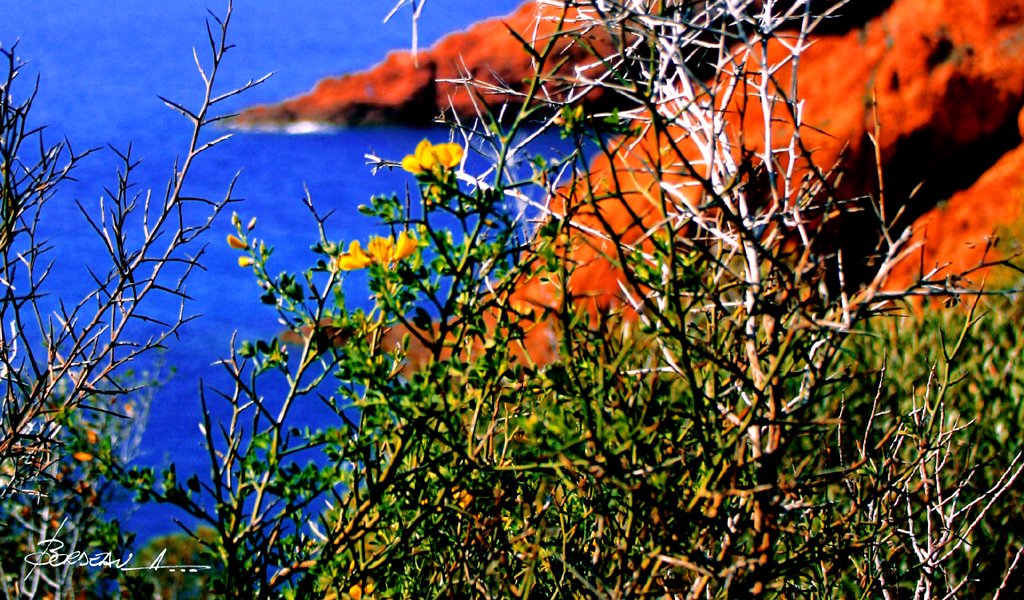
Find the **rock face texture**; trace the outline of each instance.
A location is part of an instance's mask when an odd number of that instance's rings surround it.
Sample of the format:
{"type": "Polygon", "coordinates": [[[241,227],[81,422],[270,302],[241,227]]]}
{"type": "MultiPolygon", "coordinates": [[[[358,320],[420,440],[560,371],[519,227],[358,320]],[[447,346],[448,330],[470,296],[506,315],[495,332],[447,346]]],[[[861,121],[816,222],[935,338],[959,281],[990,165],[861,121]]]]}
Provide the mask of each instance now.
{"type": "Polygon", "coordinates": [[[897,265],[890,279],[891,284],[904,284],[940,268],[939,276],[965,274],[975,286],[985,283],[987,289],[1013,283],[1007,280],[1008,272],[1004,270],[993,273],[991,269],[979,268],[982,262],[1008,258],[1020,251],[1020,243],[1024,227],[1021,220],[1024,206],[1024,144],[1006,153],[974,183],[969,188],[955,192],[948,200],[924,214],[914,223],[911,241],[921,249],[897,265]],[[997,239],[1000,245],[993,247],[990,242],[997,239]]]}
{"type": "MultiPolygon", "coordinates": [[[[843,175],[839,197],[879,196],[879,170],[883,175],[887,217],[901,214],[894,224],[894,232],[912,224],[912,244],[920,246],[893,270],[886,285],[892,290],[911,285],[922,275],[943,276],[976,267],[982,259],[1000,258],[1000,249],[992,250],[985,240],[995,232],[1011,238],[1024,204],[1024,149],[1017,119],[1024,101],[1024,3],[1019,0],[984,0],[968,4],[952,0],[897,0],[885,12],[848,32],[817,36],[800,61],[800,89],[806,126],[800,133],[819,167],[828,168],[842,156],[843,175]],[[880,168],[871,136],[877,139],[880,168]]],[[[565,291],[594,311],[621,302],[620,274],[603,258],[614,253],[610,244],[581,234],[567,255],[578,268],[564,285],[565,291]]],[[[603,222],[585,213],[577,218],[590,228],[607,229],[629,243],[643,233],[635,218],[648,225],[661,217],[644,190],[652,183],[636,159],[623,159],[616,167],[642,173],[629,181],[633,188],[620,190],[602,202],[603,222]]],[[[855,221],[836,231],[836,242],[848,251],[846,256],[862,257],[872,250],[880,232],[868,221],[855,221]]],[[[756,140],[763,139],[763,115],[755,107],[742,122],[752,150],[760,150],[756,140]]],[[[527,282],[520,296],[534,303],[553,305],[559,300],[537,282],[527,282]]],[[[588,177],[598,195],[603,182],[611,181],[609,159],[602,156],[593,162],[588,177]]],[[[648,138],[633,156],[654,155],[665,142],[648,138]]],[[[777,140],[793,135],[783,124],[772,132],[777,140]]],[[[980,284],[987,270],[969,273],[972,285],[980,284]]],[[[858,269],[857,260],[847,262],[847,269],[858,269]]]]}
{"type": "MultiPolygon", "coordinates": [[[[853,186],[870,181],[868,174],[876,168],[867,136],[873,127],[870,111],[855,101],[877,95],[882,168],[890,210],[906,205],[906,224],[913,218],[916,241],[924,243],[924,257],[913,257],[893,275],[891,285],[906,285],[917,273],[908,264],[923,265],[926,273],[937,263],[952,262],[958,269],[976,265],[986,237],[999,223],[1010,224],[1020,209],[1019,184],[1009,172],[1021,162],[1021,135],[1016,122],[1024,99],[1024,3],[1017,0],[984,0],[967,4],[950,0],[897,0],[885,14],[867,23],[862,32],[824,38],[808,57],[801,78],[811,119],[837,138],[851,142],[850,165],[853,186]],[[946,207],[924,214],[947,199],[946,207]],[[924,185],[910,198],[917,185],[924,185]]],[[[876,191],[867,186],[855,191],[863,193],[876,191]]]]}

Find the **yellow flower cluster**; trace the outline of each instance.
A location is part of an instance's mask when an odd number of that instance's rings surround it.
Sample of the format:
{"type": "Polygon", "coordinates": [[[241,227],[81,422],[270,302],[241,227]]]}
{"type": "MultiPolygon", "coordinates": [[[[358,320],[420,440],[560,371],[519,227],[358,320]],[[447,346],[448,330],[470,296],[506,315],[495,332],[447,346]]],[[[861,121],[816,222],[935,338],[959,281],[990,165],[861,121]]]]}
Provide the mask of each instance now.
{"type": "MultiPolygon", "coordinates": [[[[238,250],[249,250],[249,244],[244,240],[234,235],[229,234],[227,237],[227,243],[230,248],[238,250]]],[[[251,267],[255,262],[251,256],[240,256],[237,260],[239,266],[243,268],[251,267]]],[[[241,231],[241,219],[236,213],[232,215],[232,224],[241,231]]],[[[246,231],[250,232],[255,228],[257,220],[256,217],[251,218],[246,227],[246,231]]]]}
{"type": "Polygon", "coordinates": [[[368,595],[373,593],[374,587],[373,582],[371,582],[363,586],[356,584],[350,587],[348,591],[349,597],[353,600],[362,600],[364,593],[368,595]]]}
{"type": "Polygon", "coordinates": [[[347,271],[365,268],[375,263],[387,266],[412,255],[416,250],[418,243],[416,239],[410,232],[406,231],[399,235],[397,243],[393,235],[386,238],[374,236],[368,243],[365,252],[358,240],[352,241],[347,252],[338,256],[336,260],[337,269],[347,271]]]}
{"type": "MultiPolygon", "coordinates": [[[[237,237],[233,235],[227,235],[227,244],[233,249],[244,250],[248,250],[248,244],[237,237]]],[[[252,266],[254,262],[253,258],[249,256],[240,256],[237,261],[240,267],[245,268],[252,266]]]]}
{"type": "Polygon", "coordinates": [[[415,175],[420,175],[428,173],[437,173],[445,169],[452,169],[459,165],[463,157],[464,151],[461,145],[454,143],[446,143],[435,145],[425,138],[417,146],[414,154],[406,156],[402,162],[403,169],[415,175]]]}

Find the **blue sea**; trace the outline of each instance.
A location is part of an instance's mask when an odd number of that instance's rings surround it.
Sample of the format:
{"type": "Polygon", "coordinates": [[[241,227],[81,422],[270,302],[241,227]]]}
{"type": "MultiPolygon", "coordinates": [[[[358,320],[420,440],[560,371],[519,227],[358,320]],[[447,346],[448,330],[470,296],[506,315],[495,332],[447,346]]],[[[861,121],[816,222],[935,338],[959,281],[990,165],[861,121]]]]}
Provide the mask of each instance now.
{"type": "MultiPolygon", "coordinates": [[[[55,270],[48,289],[66,302],[76,302],[90,282],[82,266],[96,260],[97,241],[74,204],[76,200],[95,209],[106,188],[116,186],[117,158],[108,145],[142,160],[134,178],[138,189],[160,198],[175,159],[187,149],[189,122],[163,104],[158,95],[195,107],[203,86],[193,61],[192,47],[206,60],[206,10],[223,16],[227,1],[199,0],[3,0],[0,41],[7,49],[17,41],[17,54],[28,63],[20,89],[26,94],[35,76],[40,77],[33,122],[46,127],[46,139],[53,143],[66,138],[76,151],[101,147],[74,172],[77,182],[66,185],[46,210],[47,234],[57,247],[55,270]]],[[[257,216],[259,237],[275,247],[271,271],[298,271],[314,263],[309,248],[316,239],[315,223],[301,203],[307,189],[321,213],[335,211],[328,229],[333,239],[365,238],[376,226],[354,210],[376,193],[404,193],[409,178],[400,172],[371,173],[363,156],[370,152],[398,160],[423,138],[444,139],[445,131],[384,127],[325,130],[299,134],[242,131],[203,157],[190,175],[190,195],[222,198],[233,175],[240,173],[234,195],[244,200],[232,208],[245,220],[257,216]]],[[[227,107],[233,111],[252,104],[274,102],[308,91],[322,77],[370,67],[392,49],[409,48],[412,39],[411,12],[407,6],[386,25],[382,22],[396,0],[236,0],[228,38],[234,45],[222,67],[222,91],[273,71],[274,76],[227,107]]],[[[233,331],[241,338],[271,338],[282,330],[273,310],[259,303],[259,291],[251,274],[236,265],[237,251],[229,250],[223,239],[232,229],[229,210],[215,225],[203,263],[207,270],[194,274],[188,286],[190,313],[202,315],[183,329],[161,360],[166,383],[156,390],[138,464],[158,466],[176,462],[179,477],[210,472],[200,433],[200,383],[227,388],[223,371],[213,363],[227,355],[233,331]]],[[[520,0],[429,0],[418,27],[421,47],[483,18],[510,13],[520,0]]],[[[176,531],[175,519],[188,519],[170,508],[126,506],[119,518],[141,538],[176,531]]],[[[351,300],[366,302],[366,290],[348,289],[351,300]]],[[[155,306],[157,314],[170,306],[155,306]]]]}

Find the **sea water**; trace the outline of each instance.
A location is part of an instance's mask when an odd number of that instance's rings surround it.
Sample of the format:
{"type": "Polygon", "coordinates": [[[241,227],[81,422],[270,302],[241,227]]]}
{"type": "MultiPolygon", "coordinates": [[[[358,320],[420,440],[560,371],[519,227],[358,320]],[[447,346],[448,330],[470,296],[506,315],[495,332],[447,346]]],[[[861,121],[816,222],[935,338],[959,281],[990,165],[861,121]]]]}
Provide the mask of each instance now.
{"type": "MultiPolygon", "coordinates": [[[[46,127],[46,139],[53,143],[66,138],[77,152],[94,147],[102,150],[86,158],[46,210],[47,234],[59,248],[49,290],[72,303],[89,287],[82,265],[96,259],[98,244],[74,202],[95,208],[106,187],[114,188],[119,162],[107,144],[142,161],[136,172],[136,188],[160,198],[175,159],[186,151],[191,124],[163,104],[158,95],[194,107],[201,98],[202,82],[194,64],[193,47],[206,66],[209,58],[205,24],[208,10],[223,17],[227,0],[80,0],[3,0],[0,4],[0,41],[7,49],[17,40],[17,54],[28,63],[19,89],[27,94],[37,74],[40,82],[32,120],[46,127]]],[[[301,201],[307,191],[321,213],[334,212],[327,229],[334,240],[365,238],[376,226],[354,210],[376,193],[404,193],[409,177],[398,171],[372,175],[363,156],[368,153],[399,160],[423,138],[444,139],[444,131],[394,127],[331,129],[308,128],[241,133],[202,157],[190,175],[189,195],[222,198],[233,175],[240,173],[234,196],[243,199],[215,223],[203,263],[207,270],[195,273],[188,285],[188,313],[202,316],[186,325],[163,357],[165,383],[156,390],[138,464],[160,466],[175,462],[180,481],[192,473],[209,474],[209,461],[200,432],[200,382],[227,387],[222,369],[213,364],[228,354],[232,331],[241,339],[272,338],[282,329],[272,308],[262,305],[252,273],[235,265],[238,254],[224,243],[233,209],[246,221],[257,216],[259,237],[275,247],[271,272],[303,270],[315,261],[308,248],[317,238],[314,221],[301,201]]],[[[410,47],[413,31],[408,7],[383,25],[394,0],[236,0],[228,38],[234,45],[221,68],[222,91],[273,71],[273,77],[224,109],[234,111],[251,104],[274,102],[308,91],[322,77],[370,67],[391,49],[410,47]]],[[[419,43],[424,45],[480,19],[511,12],[520,0],[429,0],[419,23],[419,43]]],[[[121,520],[142,539],[176,530],[175,519],[190,522],[184,513],[162,507],[126,507],[121,520]]],[[[224,416],[226,406],[213,398],[214,414],[224,416]]],[[[349,293],[355,303],[366,302],[366,291],[349,293]]],[[[304,418],[314,420],[317,407],[309,406],[304,418]]]]}

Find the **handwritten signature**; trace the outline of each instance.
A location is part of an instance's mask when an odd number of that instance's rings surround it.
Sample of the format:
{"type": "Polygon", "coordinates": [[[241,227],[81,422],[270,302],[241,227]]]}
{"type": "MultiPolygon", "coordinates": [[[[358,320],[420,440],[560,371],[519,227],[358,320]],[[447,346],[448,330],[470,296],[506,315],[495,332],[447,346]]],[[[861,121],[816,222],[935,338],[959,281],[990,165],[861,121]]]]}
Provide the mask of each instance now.
{"type": "Polygon", "coordinates": [[[25,556],[24,562],[32,566],[30,573],[40,566],[63,567],[111,568],[124,572],[151,570],[165,570],[173,572],[195,573],[212,568],[206,565],[164,565],[163,563],[167,549],[162,550],[148,566],[130,566],[134,556],[133,552],[116,559],[111,552],[95,552],[91,555],[87,552],[74,549],[64,552],[65,543],[56,538],[65,524],[66,518],[55,531],[54,536],[40,541],[37,545],[37,551],[25,556]]]}

